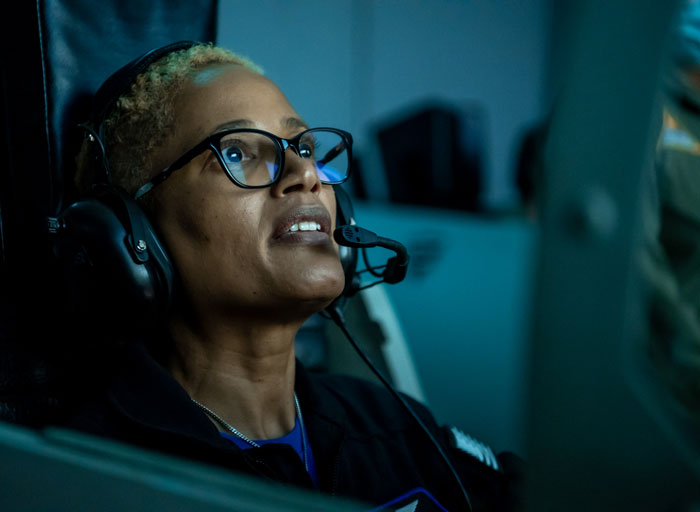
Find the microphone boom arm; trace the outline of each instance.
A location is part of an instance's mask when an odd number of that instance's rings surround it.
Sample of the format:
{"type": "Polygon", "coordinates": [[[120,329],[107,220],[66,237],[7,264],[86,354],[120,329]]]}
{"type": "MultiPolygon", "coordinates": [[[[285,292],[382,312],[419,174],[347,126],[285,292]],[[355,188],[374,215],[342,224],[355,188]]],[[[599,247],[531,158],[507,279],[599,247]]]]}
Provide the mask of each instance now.
{"type": "Polygon", "coordinates": [[[390,250],[396,253],[396,256],[391,257],[387,262],[386,267],[382,275],[385,282],[391,284],[395,284],[400,282],[405,278],[407,271],[410,258],[406,249],[400,242],[379,236],[370,231],[355,225],[345,225],[335,229],[333,233],[334,240],[340,245],[357,248],[382,247],[390,250]]]}

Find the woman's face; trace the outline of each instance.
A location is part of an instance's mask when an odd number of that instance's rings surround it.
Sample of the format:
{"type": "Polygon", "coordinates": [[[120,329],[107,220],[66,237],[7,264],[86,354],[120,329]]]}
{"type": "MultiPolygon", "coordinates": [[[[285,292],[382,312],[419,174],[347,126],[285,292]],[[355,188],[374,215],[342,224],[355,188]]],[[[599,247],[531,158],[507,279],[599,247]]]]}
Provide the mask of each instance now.
{"type": "MultiPolygon", "coordinates": [[[[175,173],[154,192],[154,219],[178,270],[190,303],[199,313],[232,315],[259,316],[273,320],[284,315],[296,316],[320,310],[342,292],[344,276],[332,234],[335,223],[335,199],[332,187],[321,183],[312,164],[288,150],[285,155],[285,167],[281,179],[270,187],[261,189],[244,189],[232,183],[211,151],[205,151],[175,173]],[[321,225],[321,232],[290,231],[293,225],[311,220],[321,225]]],[[[278,88],[266,78],[240,66],[224,65],[202,70],[176,97],[176,131],[153,153],[153,170],[165,168],[183,153],[209,135],[231,125],[261,129],[288,139],[302,131],[306,126],[278,88]]]]}

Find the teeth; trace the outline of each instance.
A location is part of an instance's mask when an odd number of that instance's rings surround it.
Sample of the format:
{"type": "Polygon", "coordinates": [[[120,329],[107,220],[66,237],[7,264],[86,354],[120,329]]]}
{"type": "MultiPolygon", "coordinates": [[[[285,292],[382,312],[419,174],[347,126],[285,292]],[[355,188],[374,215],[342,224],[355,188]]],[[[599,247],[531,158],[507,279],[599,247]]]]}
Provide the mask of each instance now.
{"type": "Polygon", "coordinates": [[[307,222],[305,221],[292,225],[289,229],[290,232],[305,231],[320,231],[321,229],[320,224],[312,221],[307,222]]]}

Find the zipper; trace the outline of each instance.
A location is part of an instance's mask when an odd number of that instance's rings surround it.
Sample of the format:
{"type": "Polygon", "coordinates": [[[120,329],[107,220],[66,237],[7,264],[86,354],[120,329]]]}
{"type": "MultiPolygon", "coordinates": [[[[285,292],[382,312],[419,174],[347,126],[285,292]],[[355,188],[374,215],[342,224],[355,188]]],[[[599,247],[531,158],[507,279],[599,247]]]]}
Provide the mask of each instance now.
{"type": "Polygon", "coordinates": [[[336,496],[336,493],[339,481],[339,473],[340,469],[341,453],[345,443],[345,438],[343,437],[334,460],[333,469],[333,476],[331,490],[331,496],[336,496]]]}
{"type": "Polygon", "coordinates": [[[272,467],[268,465],[268,463],[258,458],[253,458],[254,462],[263,467],[267,469],[270,473],[269,475],[264,475],[268,478],[272,478],[272,477],[275,473],[272,467]]]}

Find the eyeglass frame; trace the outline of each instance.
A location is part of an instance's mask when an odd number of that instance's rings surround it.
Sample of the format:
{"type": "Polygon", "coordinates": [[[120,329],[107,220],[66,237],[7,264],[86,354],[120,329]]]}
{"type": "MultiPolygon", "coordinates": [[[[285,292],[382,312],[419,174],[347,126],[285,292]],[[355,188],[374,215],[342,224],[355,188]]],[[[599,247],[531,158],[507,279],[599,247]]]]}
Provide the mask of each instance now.
{"type": "Polygon", "coordinates": [[[179,157],[172,164],[161,171],[143,185],[138,188],[134,194],[134,199],[140,198],[165,180],[177,170],[183,167],[200,154],[208,149],[212,150],[227,177],[236,185],[242,188],[254,189],[265,188],[271,186],[280,180],[284,173],[285,158],[286,150],[291,147],[294,152],[300,157],[300,150],[298,145],[304,135],[310,132],[322,130],[335,133],[341,137],[345,143],[345,149],[348,154],[348,173],[341,181],[328,183],[321,180],[322,183],[335,185],[344,183],[349,178],[352,168],[352,152],[353,136],[348,132],[341,129],[326,127],[318,127],[304,130],[292,138],[286,139],[266,131],[252,128],[238,128],[223,130],[210,135],[179,157]],[[275,142],[280,155],[280,170],[276,178],[266,185],[249,185],[240,183],[229,171],[219,147],[221,141],[224,137],[234,133],[256,133],[266,136],[275,142]]]}

